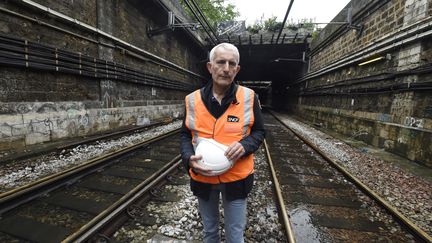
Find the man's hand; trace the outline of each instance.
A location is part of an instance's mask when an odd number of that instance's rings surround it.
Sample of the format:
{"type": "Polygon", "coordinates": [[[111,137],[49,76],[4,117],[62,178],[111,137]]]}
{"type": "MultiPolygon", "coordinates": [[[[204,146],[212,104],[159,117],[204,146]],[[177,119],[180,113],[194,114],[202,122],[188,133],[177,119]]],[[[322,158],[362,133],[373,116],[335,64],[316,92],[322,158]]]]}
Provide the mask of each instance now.
{"type": "Polygon", "coordinates": [[[212,170],[207,169],[198,163],[199,160],[202,159],[202,155],[192,155],[189,160],[189,167],[192,168],[193,171],[199,174],[206,176],[212,176],[211,171],[212,170]]]}
{"type": "Polygon", "coordinates": [[[225,153],[225,156],[234,163],[236,161],[242,157],[244,155],[245,151],[244,147],[238,142],[234,142],[228,146],[228,148],[225,153]]]}

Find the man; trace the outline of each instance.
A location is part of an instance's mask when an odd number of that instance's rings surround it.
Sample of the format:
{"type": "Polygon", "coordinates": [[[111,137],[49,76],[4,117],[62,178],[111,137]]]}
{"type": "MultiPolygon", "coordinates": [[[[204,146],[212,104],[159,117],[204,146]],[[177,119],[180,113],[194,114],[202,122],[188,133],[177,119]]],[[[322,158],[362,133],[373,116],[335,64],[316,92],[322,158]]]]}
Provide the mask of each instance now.
{"type": "Polygon", "coordinates": [[[207,67],[212,77],[212,82],[208,82],[206,86],[186,96],[186,113],[181,132],[181,148],[182,160],[191,178],[191,189],[198,198],[199,210],[204,225],[204,242],[220,242],[219,225],[219,200],[221,194],[224,210],[225,237],[227,243],[238,242],[244,242],[244,231],[246,223],[246,199],[253,186],[253,153],[258,149],[264,138],[265,134],[259,102],[253,90],[238,85],[233,82],[235,77],[240,70],[238,49],[234,45],[227,43],[221,43],[211,50],[207,67]],[[211,172],[197,162],[203,157],[194,153],[194,146],[197,146],[200,137],[210,138],[229,147],[224,155],[234,163],[231,169],[219,176],[209,176],[211,172]]]}

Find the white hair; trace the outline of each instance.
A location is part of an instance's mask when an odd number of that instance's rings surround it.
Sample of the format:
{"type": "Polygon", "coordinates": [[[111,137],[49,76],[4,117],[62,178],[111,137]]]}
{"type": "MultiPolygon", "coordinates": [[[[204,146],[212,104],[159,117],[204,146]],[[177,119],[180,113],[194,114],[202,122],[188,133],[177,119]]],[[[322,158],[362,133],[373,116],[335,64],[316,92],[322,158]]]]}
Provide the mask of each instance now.
{"type": "Polygon", "coordinates": [[[210,62],[214,61],[215,55],[215,51],[220,48],[221,48],[232,51],[234,52],[237,64],[239,64],[240,59],[240,55],[237,47],[232,44],[228,43],[221,43],[212,48],[209,55],[209,60],[210,62]]]}

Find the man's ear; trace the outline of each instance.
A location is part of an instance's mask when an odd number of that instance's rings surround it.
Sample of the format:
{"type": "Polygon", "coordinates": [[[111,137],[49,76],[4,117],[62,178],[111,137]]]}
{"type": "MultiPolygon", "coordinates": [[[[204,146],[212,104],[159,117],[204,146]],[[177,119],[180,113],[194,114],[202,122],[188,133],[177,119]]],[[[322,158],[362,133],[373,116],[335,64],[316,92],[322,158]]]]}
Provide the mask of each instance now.
{"type": "Polygon", "coordinates": [[[240,65],[237,65],[236,71],[236,75],[240,70],[240,65]]]}
{"type": "Polygon", "coordinates": [[[212,63],[211,62],[207,62],[207,65],[206,65],[209,72],[210,73],[212,73],[211,69],[212,65],[212,63]]]}

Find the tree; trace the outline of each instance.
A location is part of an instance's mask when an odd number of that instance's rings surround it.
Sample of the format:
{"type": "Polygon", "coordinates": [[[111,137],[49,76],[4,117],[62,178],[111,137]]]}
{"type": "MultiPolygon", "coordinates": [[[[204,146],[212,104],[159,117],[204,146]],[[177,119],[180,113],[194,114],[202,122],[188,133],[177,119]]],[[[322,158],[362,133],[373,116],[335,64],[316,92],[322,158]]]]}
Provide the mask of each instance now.
{"type": "MultiPolygon", "coordinates": [[[[235,5],[225,3],[225,0],[193,0],[199,7],[212,27],[216,28],[217,24],[224,21],[230,21],[239,16],[239,12],[236,9],[235,5]]],[[[182,2],[183,7],[190,16],[194,17],[184,0],[182,2]]]]}

